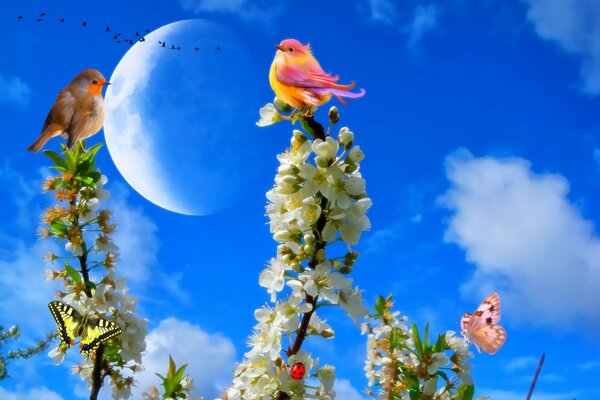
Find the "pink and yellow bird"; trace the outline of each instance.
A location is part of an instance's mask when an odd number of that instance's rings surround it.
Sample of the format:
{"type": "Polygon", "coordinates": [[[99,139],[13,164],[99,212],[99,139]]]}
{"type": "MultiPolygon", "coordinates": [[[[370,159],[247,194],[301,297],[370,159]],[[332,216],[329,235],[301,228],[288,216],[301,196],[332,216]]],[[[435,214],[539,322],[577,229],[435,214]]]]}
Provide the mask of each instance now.
{"type": "Polygon", "coordinates": [[[269,78],[270,84],[278,99],[289,105],[298,109],[309,106],[314,107],[327,103],[334,95],[342,104],[347,104],[341,97],[354,98],[362,97],[365,93],[364,88],[357,92],[349,92],[355,87],[355,83],[347,84],[338,84],[339,76],[332,76],[324,72],[312,53],[309,44],[304,45],[295,39],[285,39],[279,44],[270,71],[269,78]]]}

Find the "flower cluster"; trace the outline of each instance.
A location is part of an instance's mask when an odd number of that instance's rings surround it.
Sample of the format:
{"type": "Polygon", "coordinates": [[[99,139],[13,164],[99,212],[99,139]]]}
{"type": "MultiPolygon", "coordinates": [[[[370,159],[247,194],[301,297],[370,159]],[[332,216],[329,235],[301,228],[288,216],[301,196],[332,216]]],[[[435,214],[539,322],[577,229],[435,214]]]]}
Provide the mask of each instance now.
{"type": "Polygon", "coordinates": [[[471,398],[474,391],[472,377],[468,374],[473,366],[467,362],[473,355],[464,339],[457,336],[451,331],[439,336],[435,343],[429,343],[427,326],[423,338],[414,324],[410,328],[405,324],[406,318],[401,316],[398,311],[392,311],[392,297],[379,297],[375,306],[374,323],[363,323],[363,333],[368,334],[367,345],[367,357],[364,368],[370,387],[377,387],[378,391],[368,390],[373,397],[384,399],[392,398],[405,399],[460,399],[471,398]],[[448,369],[456,374],[459,379],[451,378],[441,369],[448,369]],[[444,383],[440,387],[440,380],[444,383]]]}
{"type": "MultiPolygon", "coordinates": [[[[372,206],[365,192],[365,182],[360,173],[360,162],[365,156],[359,147],[353,145],[354,133],[347,128],[342,128],[334,139],[330,134],[331,126],[339,119],[337,111],[334,107],[329,114],[330,125],[326,132],[312,117],[298,116],[306,133],[294,129],[291,141],[291,147],[277,157],[280,163],[273,188],[267,193],[268,203],[266,207],[271,232],[278,243],[277,256],[270,260],[266,269],[259,275],[259,284],[267,289],[273,306],[265,306],[255,311],[256,324],[249,340],[250,349],[237,367],[232,385],[226,392],[225,398],[230,400],[275,398],[280,399],[302,399],[307,398],[334,399],[335,369],[330,365],[319,366],[318,361],[301,348],[304,340],[312,334],[331,339],[335,331],[316,313],[320,307],[326,305],[340,305],[355,320],[368,314],[367,308],[363,305],[361,292],[349,276],[359,254],[350,248],[357,243],[362,232],[371,226],[365,212],[372,206]],[[328,257],[326,249],[335,243],[346,244],[335,248],[343,254],[337,257],[328,257]],[[283,337],[295,338],[286,350],[282,346],[283,337]],[[287,285],[289,292],[286,297],[277,298],[287,285]]],[[[261,126],[286,119],[275,110],[277,103],[265,106],[261,111],[261,126]]]]}
{"type": "MultiPolygon", "coordinates": [[[[137,300],[129,295],[125,279],[115,274],[118,247],[112,242],[112,235],[116,227],[111,220],[111,210],[101,208],[101,202],[109,198],[109,193],[104,187],[108,180],[94,167],[94,157],[100,146],[85,150],[79,142],[73,150],[65,150],[64,157],[52,151],[45,151],[46,155],[53,160],[59,175],[48,178],[44,184],[44,191],[53,191],[58,203],[49,208],[42,217],[44,227],[39,231],[43,237],[54,237],[63,243],[67,254],[63,256],[48,252],[45,258],[55,267],[60,260],[59,269],[50,268],[45,271],[47,280],[62,280],[62,289],[56,294],[60,301],[71,306],[82,315],[83,322],[94,318],[102,318],[119,325],[122,332],[110,340],[102,341],[97,350],[88,357],[82,357],[82,361],[71,369],[90,385],[92,393],[97,393],[107,375],[111,380],[114,399],[125,399],[130,397],[134,373],[141,370],[141,354],[145,349],[145,338],[147,331],[147,320],[136,316],[137,300]]],[[[62,343],[48,354],[59,364],[70,347],[62,343]]],[[[84,328],[81,334],[90,334],[84,328]]]]}

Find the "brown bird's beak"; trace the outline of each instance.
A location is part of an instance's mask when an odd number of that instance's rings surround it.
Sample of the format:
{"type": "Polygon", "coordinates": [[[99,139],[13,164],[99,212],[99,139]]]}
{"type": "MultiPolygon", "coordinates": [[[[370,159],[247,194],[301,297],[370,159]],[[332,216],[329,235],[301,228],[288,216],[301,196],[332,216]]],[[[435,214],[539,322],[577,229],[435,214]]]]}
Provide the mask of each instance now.
{"type": "Polygon", "coordinates": [[[276,45],[275,46],[275,47],[282,51],[285,51],[285,48],[279,44],[278,44],[276,45]]]}

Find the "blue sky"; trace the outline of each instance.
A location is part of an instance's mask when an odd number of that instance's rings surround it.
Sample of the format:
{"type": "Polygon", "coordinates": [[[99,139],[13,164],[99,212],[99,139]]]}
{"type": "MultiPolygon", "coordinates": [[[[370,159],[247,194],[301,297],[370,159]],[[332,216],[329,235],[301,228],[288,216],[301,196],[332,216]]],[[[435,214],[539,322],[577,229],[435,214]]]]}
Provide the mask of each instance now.
{"type": "MultiPolygon", "coordinates": [[[[378,294],[393,293],[398,309],[422,326],[428,320],[434,331],[457,330],[461,314],[474,310],[486,294],[497,289],[503,301],[502,325],[507,329],[507,344],[494,356],[476,355],[473,373],[478,393],[502,400],[524,399],[540,353],[547,355],[534,399],[597,399],[600,394],[595,372],[600,368],[600,312],[600,236],[597,227],[600,217],[600,165],[600,3],[590,0],[452,1],[400,1],[384,0],[275,2],[240,0],[179,0],[148,6],[146,1],[101,2],[5,0],[0,6],[0,116],[4,122],[0,155],[0,294],[0,324],[23,326],[23,345],[54,328],[46,303],[52,299],[54,288],[44,281],[42,255],[52,244],[36,240],[38,218],[49,199],[38,190],[49,165],[45,157],[24,151],[35,138],[58,91],[79,71],[94,66],[109,78],[129,46],[115,43],[103,32],[105,26],[130,34],[190,18],[205,18],[236,32],[254,68],[242,72],[261,82],[239,111],[254,113],[274,97],[266,81],[276,42],[291,37],[310,43],[323,68],[366,88],[367,96],[340,107],[343,124],[351,127],[367,157],[361,165],[373,206],[369,212],[372,226],[356,249],[362,253],[353,277],[371,306],[378,294]],[[34,21],[42,11],[48,14],[41,23],[34,21]]],[[[261,161],[253,166],[258,177],[251,187],[237,193],[238,200],[229,210],[202,217],[183,216],[159,208],[134,191],[121,176],[105,147],[97,162],[109,179],[110,203],[121,226],[115,240],[121,249],[120,272],[128,277],[132,294],[140,298],[140,312],[150,320],[149,350],[145,360],[149,372],[161,372],[168,352],[179,362],[187,362],[202,394],[215,395],[215,386],[226,384],[254,323],[253,310],[269,299],[257,282],[258,274],[276,250],[264,218],[264,194],[272,185],[277,155],[289,144],[290,125],[257,128],[250,121],[244,129],[253,145],[259,144],[261,161]]],[[[324,361],[337,366],[339,399],[358,399],[367,382],[362,374],[365,339],[341,310],[333,310],[326,317],[336,331],[335,341],[314,341],[310,349],[324,361]]],[[[11,378],[2,382],[0,399],[72,399],[86,392],[64,364],[57,368],[43,354],[32,361],[11,363],[11,378]]],[[[198,188],[200,195],[211,196],[210,188],[198,188]]],[[[142,386],[154,383],[148,373],[142,386]]],[[[104,140],[101,132],[90,143],[104,140]]],[[[56,138],[48,147],[59,148],[56,138]]]]}

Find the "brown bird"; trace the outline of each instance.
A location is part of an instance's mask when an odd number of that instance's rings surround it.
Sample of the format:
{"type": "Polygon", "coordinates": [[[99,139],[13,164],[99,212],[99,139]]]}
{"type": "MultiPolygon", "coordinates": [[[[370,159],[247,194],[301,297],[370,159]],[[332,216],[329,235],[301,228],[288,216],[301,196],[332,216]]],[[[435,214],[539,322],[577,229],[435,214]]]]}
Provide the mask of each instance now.
{"type": "Polygon", "coordinates": [[[67,147],[71,148],[76,141],[85,139],[95,134],[101,129],[104,122],[104,100],[102,96],[103,87],[110,84],[99,71],[92,69],[86,69],[75,77],[69,84],[60,91],[52,107],[47,116],[38,139],[29,146],[27,150],[38,153],[50,138],[60,135],[68,138],[67,147]]]}

